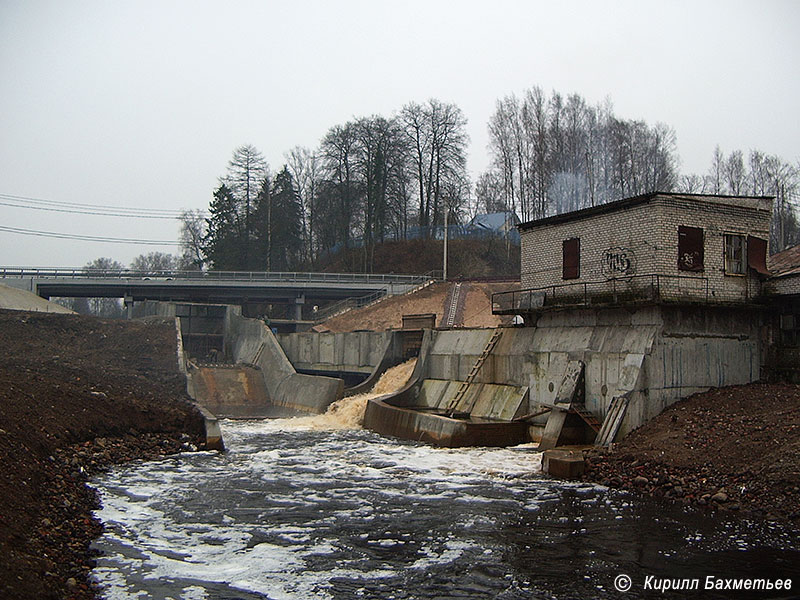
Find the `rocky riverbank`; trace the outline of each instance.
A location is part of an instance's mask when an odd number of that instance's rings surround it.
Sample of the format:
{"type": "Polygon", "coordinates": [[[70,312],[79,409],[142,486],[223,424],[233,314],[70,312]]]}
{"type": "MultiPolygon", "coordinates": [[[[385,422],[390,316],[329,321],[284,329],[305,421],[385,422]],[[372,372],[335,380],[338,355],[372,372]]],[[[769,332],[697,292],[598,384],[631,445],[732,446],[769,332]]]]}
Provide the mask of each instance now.
{"type": "Polygon", "coordinates": [[[712,511],[737,511],[768,519],[788,522],[800,530],[800,386],[787,384],[757,384],[714,389],[685,399],[671,406],[656,418],[632,433],[608,451],[591,450],[587,453],[584,479],[617,488],[629,490],[712,511]]]}
{"type": "Polygon", "coordinates": [[[0,597],[6,599],[59,598],[89,599],[97,596],[88,578],[92,565],[90,542],[100,534],[101,526],[91,515],[98,501],[86,482],[93,473],[128,460],[149,459],[203,446],[204,420],[185,393],[185,381],[177,369],[175,328],[173,321],[123,322],[76,316],[0,310],[0,339],[4,345],[0,363],[0,483],[0,597]]]}

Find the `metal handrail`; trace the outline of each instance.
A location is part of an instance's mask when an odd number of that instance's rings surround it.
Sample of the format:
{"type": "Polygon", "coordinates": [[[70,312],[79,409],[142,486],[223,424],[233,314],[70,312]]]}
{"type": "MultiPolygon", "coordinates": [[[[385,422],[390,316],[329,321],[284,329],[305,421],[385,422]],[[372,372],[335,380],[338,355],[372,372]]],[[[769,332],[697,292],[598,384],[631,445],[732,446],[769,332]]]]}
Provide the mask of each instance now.
{"type": "Polygon", "coordinates": [[[0,278],[19,278],[30,277],[41,278],[104,279],[132,279],[145,280],[149,279],[170,280],[240,281],[283,281],[321,283],[417,284],[434,279],[441,279],[441,275],[431,272],[423,275],[403,274],[318,273],[308,272],[277,272],[154,270],[116,269],[97,269],[89,267],[76,268],[22,267],[0,267],[0,278]]]}
{"type": "Polygon", "coordinates": [[[646,274],[627,277],[587,282],[576,282],[502,292],[492,294],[492,313],[497,314],[505,312],[537,310],[545,306],[588,306],[593,305],[627,303],[639,301],[690,299],[696,301],[709,302],[711,297],[708,277],[687,276],[658,274],[646,274]],[[682,288],[681,283],[690,284],[682,288]]]}

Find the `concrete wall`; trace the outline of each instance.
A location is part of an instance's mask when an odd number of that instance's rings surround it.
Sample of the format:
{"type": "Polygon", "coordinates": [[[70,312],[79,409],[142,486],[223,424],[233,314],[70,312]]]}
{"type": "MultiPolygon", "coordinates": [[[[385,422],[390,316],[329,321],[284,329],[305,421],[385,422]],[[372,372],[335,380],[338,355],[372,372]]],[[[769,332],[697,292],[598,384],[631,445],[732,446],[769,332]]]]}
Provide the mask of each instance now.
{"type": "Polygon", "coordinates": [[[258,367],[261,371],[269,398],[273,404],[299,411],[313,413],[323,413],[331,403],[341,398],[343,393],[343,382],[339,379],[304,375],[297,373],[270,329],[260,320],[245,318],[231,306],[226,315],[225,322],[225,355],[237,363],[249,364],[258,367]]]}
{"type": "Polygon", "coordinates": [[[277,339],[289,360],[295,368],[300,370],[337,371],[347,371],[357,373],[370,373],[382,360],[392,336],[392,331],[378,332],[329,333],[310,332],[287,334],[278,334],[277,339]]]}
{"type": "MultiPolygon", "coordinates": [[[[660,413],[666,406],[688,395],[714,387],[752,382],[760,378],[760,336],[765,320],[761,310],[756,308],[650,307],[624,309],[590,309],[544,312],[535,327],[507,328],[476,378],[476,383],[516,386],[528,389],[526,413],[535,411],[540,403],[553,403],[569,360],[579,360],[585,363],[586,407],[602,421],[614,397],[627,394],[631,400],[620,434],[624,435],[660,413]]],[[[450,330],[432,332],[432,341],[423,376],[427,380],[464,381],[486,344],[493,330],[450,330]]],[[[545,414],[536,421],[544,424],[547,418],[545,414]]]]}

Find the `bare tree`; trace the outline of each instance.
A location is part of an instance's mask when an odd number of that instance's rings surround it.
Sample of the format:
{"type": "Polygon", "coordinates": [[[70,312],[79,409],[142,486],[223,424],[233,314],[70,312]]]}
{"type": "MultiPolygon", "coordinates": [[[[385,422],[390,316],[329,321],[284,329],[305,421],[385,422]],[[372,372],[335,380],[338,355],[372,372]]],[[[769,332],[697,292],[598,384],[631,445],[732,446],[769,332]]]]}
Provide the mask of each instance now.
{"type": "MultiPolygon", "coordinates": [[[[123,310],[120,298],[96,298],[89,298],[88,302],[91,314],[105,318],[123,318],[123,310]]],[[[110,258],[105,257],[101,257],[85,265],[84,270],[88,275],[96,274],[100,276],[106,276],[121,272],[125,268],[122,264],[110,258]]]]}
{"type": "Polygon", "coordinates": [[[322,170],[318,154],[298,145],[286,155],[287,165],[297,186],[302,213],[302,235],[304,242],[304,257],[307,262],[313,262],[316,258],[318,249],[316,245],[315,213],[317,192],[322,170]]]}
{"type": "Polygon", "coordinates": [[[468,138],[466,131],[467,122],[461,110],[454,104],[443,103],[435,99],[431,99],[424,104],[410,103],[405,106],[401,113],[403,128],[409,142],[419,193],[419,212],[418,217],[420,226],[425,227],[444,221],[442,193],[445,185],[464,179],[466,171],[466,149],[468,138]]]}
{"type": "Polygon", "coordinates": [[[254,236],[251,219],[257,197],[263,181],[268,174],[268,167],[262,154],[252,145],[244,145],[235,149],[233,156],[229,162],[228,171],[222,182],[226,184],[238,201],[240,216],[244,231],[243,248],[245,265],[250,262],[250,253],[251,240],[254,236]]]}
{"type": "Polygon", "coordinates": [[[166,253],[156,251],[137,256],[132,262],[130,266],[131,269],[148,275],[166,271],[172,271],[177,269],[179,261],[176,256],[166,253]]]}
{"type": "Polygon", "coordinates": [[[182,212],[180,219],[181,223],[180,240],[182,250],[182,254],[179,260],[181,269],[188,270],[203,270],[205,265],[204,244],[204,239],[206,235],[206,227],[205,212],[198,210],[187,210],[182,212]]]}

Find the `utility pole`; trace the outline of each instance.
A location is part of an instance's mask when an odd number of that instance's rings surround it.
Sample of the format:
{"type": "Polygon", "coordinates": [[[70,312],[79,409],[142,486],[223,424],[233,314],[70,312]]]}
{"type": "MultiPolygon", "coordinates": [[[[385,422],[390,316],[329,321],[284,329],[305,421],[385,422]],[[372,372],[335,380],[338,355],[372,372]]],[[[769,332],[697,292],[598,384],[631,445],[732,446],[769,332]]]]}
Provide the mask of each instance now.
{"type": "Polygon", "coordinates": [[[444,224],[444,236],[443,259],[443,280],[446,281],[447,279],[448,253],[448,218],[449,208],[446,201],[444,203],[445,207],[444,224]]]}

